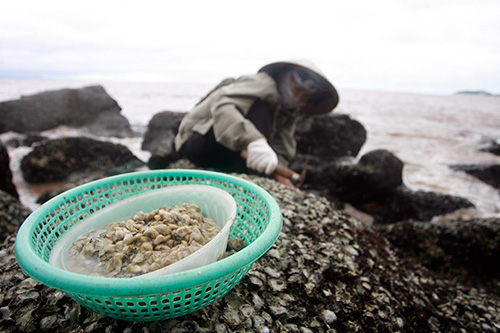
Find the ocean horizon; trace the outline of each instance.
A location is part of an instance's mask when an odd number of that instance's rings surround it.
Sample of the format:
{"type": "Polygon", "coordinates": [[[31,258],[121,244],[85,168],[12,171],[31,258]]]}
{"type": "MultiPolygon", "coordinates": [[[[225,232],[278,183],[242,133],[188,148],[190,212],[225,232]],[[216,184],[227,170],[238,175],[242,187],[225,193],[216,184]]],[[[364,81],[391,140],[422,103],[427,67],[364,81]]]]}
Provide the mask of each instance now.
{"type": "MultiPolygon", "coordinates": [[[[363,90],[339,89],[340,103],[334,112],[348,115],[362,124],[367,131],[367,140],[357,157],[375,149],[386,149],[392,152],[405,163],[403,174],[404,183],[412,190],[432,191],[466,198],[476,204],[478,216],[500,216],[500,195],[498,190],[467,174],[451,170],[448,166],[453,164],[492,163],[500,164],[500,156],[479,151],[478,147],[485,138],[500,139],[500,97],[483,94],[457,94],[449,95],[363,90]]],[[[143,135],[151,119],[157,112],[166,111],[188,112],[216,83],[120,82],[106,82],[71,80],[20,80],[0,79],[0,101],[17,99],[23,96],[45,91],[67,88],[79,88],[91,85],[102,85],[111,97],[115,99],[122,109],[122,113],[129,121],[133,129],[143,135]]],[[[33,210],[37,207],[36,198],[45,187],[26,184],[21,176],[19,166],[21,158],[30,150],[26,147],[14,148],[8,147],[15,184],[21,196],[21,202],[33,210]]],[[[116,138],[101,138],[109,141],[126,145],[136,156],[145,161],[150,157],[149,152],[141,151],[142,137],[120,139],[116,138]]],[[[62,127],[42,133],[51,138],[66,136],[85,135],[77,129],[62,127]]],[[[0,139],[4,142],[17,134],[13,133],[2,133],[0,139]]]]}

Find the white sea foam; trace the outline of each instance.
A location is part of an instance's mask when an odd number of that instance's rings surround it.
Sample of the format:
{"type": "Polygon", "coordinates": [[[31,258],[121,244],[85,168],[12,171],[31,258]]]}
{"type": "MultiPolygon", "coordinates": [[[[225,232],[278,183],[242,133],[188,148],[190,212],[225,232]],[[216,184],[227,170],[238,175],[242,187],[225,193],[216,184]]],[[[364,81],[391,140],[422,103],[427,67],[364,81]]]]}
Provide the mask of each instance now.
{"type": "MultiPolygon", "coordinates": [[[[359,155],[375,149],[383,148],[392,151],[405,163],[404,182],[410,189],[439,192],[468,198],[477,206],[479,215],[500,216],[500,195],[498,190],[467,174],[451,170],[447,165],[465,163],[500,163],[500,156],[478,151],[481,139],[485,137],[500,139],[500,97],[469,95],[433,95],[347,90],[339,89],[341,100],[336,112],[347,114],[362,123],[369,136],[359,155]]],[[[164,83],[107,82],[12,80],[0,80],[0,102],[43,91],[64,88],[76,88],[100,83],[122,108],[122,114],[128,119],[135,130],[143,133],[154,114],[164,110],[177,111],[187,111],[213,86],[209,84],[164,83]]],[[[25,148],[8,148],[15,182],[24,204],[33,209],[37,207],[35,199],[47,186],[25,184],[19,170],[20,159],[30,150],[25,148]]],[[[141,150],[142,137],[122,139],[111,138],[110,141],[128,146],[135,155],[146,162],[150,153],[141,150]]],[[[79,135],[78,130],[61,127],[43,134],[53,137],[79,135]]],[[[2,142],[11,137],[12,132],[0,135],[2,142]]]]}

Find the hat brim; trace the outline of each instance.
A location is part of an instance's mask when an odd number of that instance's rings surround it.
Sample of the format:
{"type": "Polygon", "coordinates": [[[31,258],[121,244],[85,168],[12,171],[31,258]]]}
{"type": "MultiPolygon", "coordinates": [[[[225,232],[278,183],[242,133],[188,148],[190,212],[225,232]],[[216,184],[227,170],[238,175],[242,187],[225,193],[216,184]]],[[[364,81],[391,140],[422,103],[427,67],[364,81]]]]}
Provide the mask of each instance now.
{"type": "Polygon", "coordinates": [[[309,73],[319,85],[320,91],[312,96],[311,101],[303,108],[302,113],[309,114],[322,114],[331,112],[339,103],[339,96],[336,89],[320,70],[316,68],[311,64],[302,64],[303,61],[292,61],[288,62],[277,62],[269,64],[261,68],[258,72],[265,72],[272,76],[277,81],[280,75],[284,72],[292,69],[299,68],[309,73]]]}

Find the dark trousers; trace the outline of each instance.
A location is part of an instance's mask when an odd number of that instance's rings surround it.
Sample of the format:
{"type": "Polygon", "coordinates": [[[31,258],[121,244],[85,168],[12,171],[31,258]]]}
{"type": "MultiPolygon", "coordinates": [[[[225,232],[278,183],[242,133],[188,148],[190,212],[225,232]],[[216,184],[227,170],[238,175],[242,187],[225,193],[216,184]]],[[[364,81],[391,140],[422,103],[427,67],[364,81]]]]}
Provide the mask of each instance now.
{"type": "MultiPolygon", "coordinates": [[[[181,155],[186,158],[199,167],[216,169],[222,172],[253,173],[246,166],[246,161],[240,155],[240,151],[233,151],[218,143],[215,139],[213,127],[204,135],[195,132],[183,145],[180,150],[181,155]]],[[[271,142],[273,123],[273,108],[267,103],[257,100],[252,106],[247,114],[246,118],[251,121],[269,142],[271,142]]]]}

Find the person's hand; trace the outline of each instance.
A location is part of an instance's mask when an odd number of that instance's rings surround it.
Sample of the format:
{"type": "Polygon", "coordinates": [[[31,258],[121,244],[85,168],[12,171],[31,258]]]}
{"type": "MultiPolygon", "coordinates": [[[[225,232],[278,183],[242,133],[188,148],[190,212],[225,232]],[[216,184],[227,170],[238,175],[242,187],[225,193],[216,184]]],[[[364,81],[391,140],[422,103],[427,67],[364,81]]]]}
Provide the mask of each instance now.
{"type": "Polygon", "coordinates": [[[295,186],[292,181],[288,178],[286,177],[275,173],[273,176],[274,176],[275,180],[291,188],[295,188],[295,186]]]}
{"type": "Polygon", "coordinates": [[[246,164],[248,168],[253,169],[259,172],[264,173],[267,175],[271,175],[275,170],[278,164],[278,158],[276,154],[264,138],[260,138],[250,143],[247,148],[248,156],[246,160],[246,164]]]}

